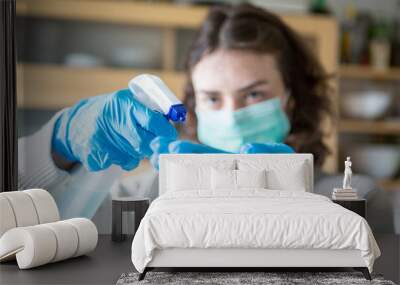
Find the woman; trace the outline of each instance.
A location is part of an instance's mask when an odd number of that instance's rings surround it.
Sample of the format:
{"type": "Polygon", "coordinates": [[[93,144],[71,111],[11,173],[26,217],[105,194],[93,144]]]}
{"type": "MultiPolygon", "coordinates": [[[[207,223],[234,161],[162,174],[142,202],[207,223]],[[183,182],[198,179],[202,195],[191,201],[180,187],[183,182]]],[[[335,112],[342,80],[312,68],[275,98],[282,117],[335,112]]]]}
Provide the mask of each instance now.
{"type": "MultiPolygon", "coordinates": [[[[184,104],[189,108],[189,121],[182,130],[185,137],[227,151],[238,152],[240,147],[247,143],[257,143],[284,142],[292,147],[296,152],[313,153],[316,165],[321,166],[330,152],[323,140],[324,134],[320,123],[324,117],[332,115],[330,98],[332,94],[329,84],[329,78],[314,54],[310,52],[303,40],[276,16],[262,9],[246,5],[213,8],[202,26],[189,54],[187,63],[188,81],[186,85],[184,104]]],[[[246,149],[241,152],[263,152],[262,149],[246,149]]]]}
{"type": "MultiPolygon", "coordinates": [[[[291,152],[285,145],[272,143],[284,143],[300,153],[313,153],[316,170],[314,192],[330,197],[334,187],[339,187],[342,183],[343,175],[329,175],[322,173],[320,169],[330,152],[324,140],[324,136],[329,134],[322,129],[321,120],[334,117],[330,100],[332,93],[329,82],[330,76],[326,73],[318,60],[301,38],[278,17],[270,12],[247,4],[235,6],[223,6],[213,8],[203,23],[189,52],[186,68],[188,81],[185,87],[184,105],[188,108],[188,122],[180,128],[182,140],[173,140],[157,137],[151,144],[153,152],[152,161],[156,166],[159,153],[205,153],[225,151],[231,152],[254,153],[291,152]],[[196,144],[191,141],[201,142],[196,144]]],[[[373,180],[365,176],[355,175],[353,184],[361,198],[368,198],[368,219],[374,231],[393,232],[393,214],[387,198],[377,188],[373,180]]],[[[156,182],[153,191],[157,191],[156,182]]]]}
{"type": "MultiPolygon", "coordinates": [[[[71,206],[61,210],[63,216],[80,215],[91,217],[94,212],[84,212],[92,202],[95,211],[101,200],[95,192],[76,202],[83,189],[107,189],[111,183],[115,182],[113,193],[117,195],[147,196],[155,199],[158,191],[158,179],[156,171],[148,171],[142,175],[118,180],[119,173],[111,173],[110,164],[116,164],[126,169],[133,169],[146,153],[157,166],[159,153],[190,153],[231,152],[254,153],[289,152],[295,151],[313,153],[317,170],[323,164],[330,151],[323,140],[324,134],[320,122],[327,116],[332,116],[330,97],[329,77],[298,35],[294,32],[276,16],[262,9],[245,4],[237,6],[225,6],[213,8],[204,22],[190,51],[187,63],[188,81],[186,86],[184,103],[189,109],[187,124],[180,128],[183,140],[176,140],[176,134],[162,119],[133,101],[126,91],[120,91],[110,96],[100,96],[85,100],[62,112],[48,128],[53,128],[51,145],[53,160],[58,168],[68,169],[77,164],[83,164],[88,170],[104,170],[96,174],[92,173],[81,167],[77,174],[69,172],[69,177],[62,183],[50,189],[59,204],[69,201],[71,206]],[[98,185],[82,185],[86,181],[95,181],[98,185]],[[127,120],[126,115],[132,113],[134,118],[127,120]],[[83,124],[87,129],[83,132],[79,130],[83,124]]],[[[374,197],[368,204],[371,209],[382,203],[381,196],[376,198],[375,184],[368,178],[355,176],[353,186],[359,189],[360,197],[374,197]]],[[[341,184],[342,176],[326,176],[317,171],[314,192],[330,196],[333,188],[341,184]]],[[[105,231],[109,231],[111,213],[108,205],[104,210],[98,211],[94,219],[98,225],[106,225],[105,231]]],[[[382,222],[369,214],[373,229],[380,229],[382,222]]],[[[389,224],[392,216],[388,213],[386,219],[389,224]]]]}

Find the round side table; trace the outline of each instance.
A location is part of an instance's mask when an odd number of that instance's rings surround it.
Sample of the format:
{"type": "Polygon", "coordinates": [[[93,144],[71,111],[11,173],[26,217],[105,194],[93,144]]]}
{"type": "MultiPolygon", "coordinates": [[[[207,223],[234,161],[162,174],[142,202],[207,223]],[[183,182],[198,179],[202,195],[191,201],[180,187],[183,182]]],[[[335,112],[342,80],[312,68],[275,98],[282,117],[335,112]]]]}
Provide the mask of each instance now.
{"type": "Polygon", "coordinates": [[[139,226],[141,220],[144,216],[149,206],[150,202],[151,201],[147,198],[120,197],[112,199],[112,241],[117,241],[117,242],[125,240],[126,235],[122,233],[122,216],[123,212],[127,212],[132,211],[135,213],[135,234],[139,226]]]}

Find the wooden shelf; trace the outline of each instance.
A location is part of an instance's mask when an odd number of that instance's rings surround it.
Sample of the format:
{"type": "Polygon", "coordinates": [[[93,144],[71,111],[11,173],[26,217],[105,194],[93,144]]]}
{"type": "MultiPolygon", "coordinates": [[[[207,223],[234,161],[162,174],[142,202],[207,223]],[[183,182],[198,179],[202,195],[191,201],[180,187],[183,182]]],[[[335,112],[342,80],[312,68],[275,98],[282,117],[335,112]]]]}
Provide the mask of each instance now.
{"type": "Polygon", "coordinates": [[[126,88],[129,81],[132,77],[142,73],[149,73],[157,75],[164,80],[171,89],[178,97],[182,97],[182,91],[185,79],[185,75],[178,72],[155,70],[121,69],[104,67],[88,68],[69,67],[60,65],[40,64],[19,64],[17,68],[17,103],[19,108],[46,109],[58,109],[72,105],[81,99],[100,94],[103,94],[126,88]]]}
{"type": "MultiPolygon", "coordinates": [[[[71,20],[92,21],[107,23],[130,24],[135,24],[168,28],[198,28],[206,16],[209,8],[206,6],[201,6],[160,3],[148,3],[131,1],[93,0],[19,0],[17,3],[17,16],[24,16],[57,19],[71,20]]],[[[313,15],[282,15],[282,18],[293,28],[303,34],[312,36],[316,34],[336,40],[337,30],[336,20],[332,17],[313,15]],[[329,34],[329,32],[334,32],[334,34],[329,34]]]]}
{"type": "Polygon", "coordinates": [[[391,121],[372,121],[362,120],[342,119],[339,123],[339,131],[342,133],[370,134],[381,135],[400,135],[400,120],[396,121],[395,120],[391,121]]]}
{"type": "Polygon", "coordinates": [[[400,191],[400,178],[396,179],[382,179],[378,181],[378,186],[385,190],[393,190],[400,191]]]}
{"type": "Polygon", "coordinates": [[[161,27],[176,27],[191,28],[198,27],[207,14],[207,7],[196,7],[185,5],[175,5],[159,3],[145,3],[129,1],[73,0],[19,0],[17,3],[17,15],[35,17],[72,20],[93,21],[124,24],[134,24],[147,25],[161,27]]]}
{"type": "Polygon", "coordinates": [[[385,70],[378,70],[373,68],[369,66],[355,65],[341,65],[339,71],[340,77],[345,78],[363,79],[372,80],[387,80],[389,81],[400,80],[400,67],[392,68],[385,70]]]}

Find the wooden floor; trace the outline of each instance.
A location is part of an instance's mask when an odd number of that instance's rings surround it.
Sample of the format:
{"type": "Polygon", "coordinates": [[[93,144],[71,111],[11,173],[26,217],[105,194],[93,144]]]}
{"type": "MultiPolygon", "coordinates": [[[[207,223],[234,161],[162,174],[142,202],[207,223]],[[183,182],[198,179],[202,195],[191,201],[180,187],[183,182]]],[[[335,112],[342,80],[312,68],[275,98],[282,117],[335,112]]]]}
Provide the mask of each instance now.
{"type": "MultiPolygon", "coordinates": [[[[111,236],[105,235],[101,235],[96,250],[91,253],[87,256],[83,256],[68,260],[59,262],[28,270],[19,270],[17,266],[16,262],[0,263],[0,285],[35,284],[115,284],[122,273],[135,271],[130,257],[132,237],[120,243],[111,242],[111,236]]],[[[397,284],[400,280],[400,236],[375,234],[383,256],[376,261],[374,271],[378,273],[384,274],[385,278],[393,281],[397,284]]]]}
{"type": "Polygon", "coordinates": [[[130,257],[132,237],[120,243],[111,242],[111,236],[105,235],[99,236],[99,242],[95,250],[86,256],[83,256],[27,270],[19,270],[15,261],[0,264],[0,285],[33,284],[115,284],[122,273],[135,271],[130,257]]]}

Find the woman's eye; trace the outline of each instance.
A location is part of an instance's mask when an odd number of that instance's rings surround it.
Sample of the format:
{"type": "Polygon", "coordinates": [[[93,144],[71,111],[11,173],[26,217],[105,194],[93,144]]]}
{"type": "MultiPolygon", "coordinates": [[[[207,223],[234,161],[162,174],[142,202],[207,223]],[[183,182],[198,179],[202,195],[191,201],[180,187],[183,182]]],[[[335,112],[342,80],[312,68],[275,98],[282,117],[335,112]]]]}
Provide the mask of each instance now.
{"type": "Polygon", "coordinates": [[[264,99],[265,95],[264,93],[256,91],[251,91],[253,92],[249,92],[246,96],[246,100],[254,101],[255,100],[264,99]]]}
{"type": "Polygon", "coordinates": [[[220,102],[220,98],[218,97],[208,97],[207,101],[208,101],[209,104],[214,105],[219,103],[220,102]]]}

